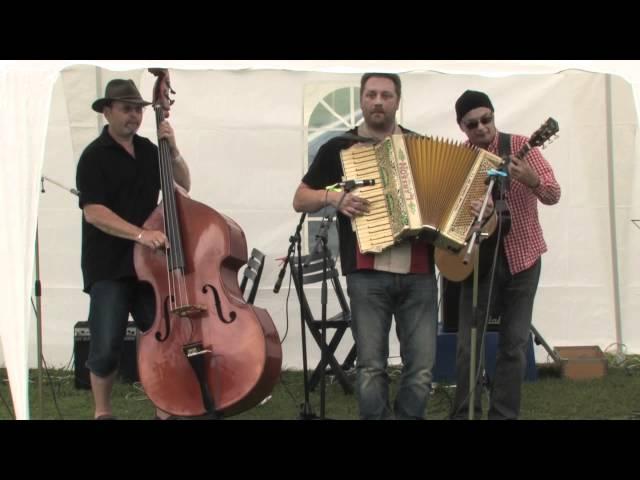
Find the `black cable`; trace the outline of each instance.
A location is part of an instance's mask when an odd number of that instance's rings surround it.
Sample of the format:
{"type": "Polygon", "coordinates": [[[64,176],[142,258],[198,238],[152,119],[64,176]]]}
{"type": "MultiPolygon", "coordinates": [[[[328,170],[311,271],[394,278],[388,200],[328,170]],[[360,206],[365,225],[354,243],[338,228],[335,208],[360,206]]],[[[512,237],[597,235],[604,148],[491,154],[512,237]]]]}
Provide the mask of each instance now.
{"type": "MultiPolygon", "coordinates": [[[[441,291],[437,298],[437,312],[440,312],[441,303],[442,303],[447,286],[447,284],[444,284],[444,286],[441,291]]],[[[439,271],[436,277],[436,285],[439,285],[441,274],[439,271]]]]}
{"type": "MultiPolygon", "coordinates": [[[[56,409],[61,420],[65,420],[64,419],[58,405],[54,387],[43,353],[42,356],[42,362],[50,387],[52,396],[56,409]]],[[[37,315],[38,313],[32,297],[30,297],[31,304],[35,314],[37,315]]],[[[71,357],[73,359],[73,353],[71,357]]]]}
{"type": "MultiPolygon", "coordinates": [[[[74,361],[75,355],[75,351],[72,350],[69,360],[66,365],[60,369],[64,372],[69,372],[70,375],[72,371],[72,365],[74,361]]],[[[56,385],[58,395],[62,395],[62,393],[63,381],[58,381],[56,385]]]]}
{"type": "Polygon", "coordinates": [[[289,396],[293,401],[295,406],[297,407],[299,405],[298,401],[291,391],[290,390],[287,384],[284,380],[283,376],[283,372],[281,370],[280,377],[280,382],[285,390],[289,396]]]}
{"type": "MultiPolygon", "coordinates": [[[[438,386],[433,389],[434,393],[434,397],[440,392],[443,394],[447,401],[448,405],[449,406],[445,407],[445,411],[450,412],[453,407],[453,399],[451,395],[447,392],[446,388],[438,386]]],[[[433,410],[436,408],[432,407],[429,407],[429,410],[433,410]]]]}
{"type": "Polygon", "coordinates": [[[73,348],[69,359],[69,360],[65,366],[64,365],[63,370],[67,371],[71,371],[73,364],[74,366],[75,352],[73,348]]]}
{"type": "Polygon", "coordinates": [[[291,268],[289,274],[289,282],[285,304],[285,320],[286,324],[284,336],[281,339],[280,344],[283,344],[288,334],[289,326],[289,302],[291,291],[291,285],[292,281],[291,268]]]}
{"type": "Polygon", "coordinates": [[[0,399],[5,406],[12,420],[15,420],[15,414],[13,410],[2,394],[1,389],[0,392],[0,399]]]}
{"type": "Polygon", "coordinates": [[[55,391],[53,387],[53,383],[47,366],[46,361],[43,354],[42,359],[42,360],[47,378],[51,387],[52,399],[53,397],[54,404],[60,420],[64,420],[64,418],[59,407],[56,396],[55,391]]]}

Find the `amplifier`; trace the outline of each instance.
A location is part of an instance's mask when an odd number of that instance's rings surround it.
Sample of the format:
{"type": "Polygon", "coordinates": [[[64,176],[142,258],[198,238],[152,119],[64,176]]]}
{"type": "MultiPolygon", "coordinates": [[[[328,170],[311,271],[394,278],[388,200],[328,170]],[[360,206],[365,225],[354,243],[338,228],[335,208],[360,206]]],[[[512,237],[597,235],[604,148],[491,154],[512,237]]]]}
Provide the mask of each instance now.
{"type": "MultiPolygon", "coordinates": [[[[88,357],[90,342],[90,333],[87,321],[82,322],[77,322],[74,327],[74,361],[75,387],[79,389],[91,389],[88,369],[85,365],[88,357]]],[[[129,322],[126,331],[118,372],[118,376],[120,380],[126,383],[132,383],[139,380],[137,368],[136,343],[137,329],[134,322],[129,322]]]]}
{"type": "MultiPolygon", "coordinates": [[[[452,282],[441,276],[440,292],[442,305],[442,331],[446,333],[454,333],[458,331],[459,317],[459,300],[461,292],[461,282],[452,282]]],[[[501,312],[494,306],[488,320],[487,331],[500,331],[501,312]]]]}
{"type": "Polygon", "coordinates": [[[454,333],[458,331],[459,314],[459,310],[460,282],[453,282],[448,280],[441,275],[440,291],[442,306],[442,331],[446,333],[454,333]]]}

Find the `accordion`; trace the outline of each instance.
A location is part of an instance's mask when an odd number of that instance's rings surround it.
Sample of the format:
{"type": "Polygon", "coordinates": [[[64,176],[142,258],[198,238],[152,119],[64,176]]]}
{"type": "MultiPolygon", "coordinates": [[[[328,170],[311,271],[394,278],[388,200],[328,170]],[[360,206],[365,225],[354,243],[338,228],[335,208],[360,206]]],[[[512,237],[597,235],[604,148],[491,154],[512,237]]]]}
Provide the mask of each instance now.
{"type": "Polygon", "coordinates": [[[379,253],[406,237],[422,234],[437,247],[456,252],[464,246],[475,218],[469,210],[471,200],[483,199],[486,191],[485,181],[489,169],[498,167],[503,163],[500,157],[480,148],[468,146],[449,140],[439,139],[413,134],[401,135],[392,135],[376,145],[354,146],[341,152],[341,158],[345,179],[375,179],[375,185],[360,187],[358,195],[370,201],[370,211],[366,214],[352,219],[361,252],[379,253]]]}

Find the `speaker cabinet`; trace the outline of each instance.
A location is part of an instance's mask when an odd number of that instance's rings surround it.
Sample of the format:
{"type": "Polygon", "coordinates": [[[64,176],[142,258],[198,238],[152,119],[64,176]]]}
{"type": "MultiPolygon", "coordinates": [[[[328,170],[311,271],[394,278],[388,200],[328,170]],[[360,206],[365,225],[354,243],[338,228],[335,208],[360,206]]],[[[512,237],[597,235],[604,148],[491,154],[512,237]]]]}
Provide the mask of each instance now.
{"type": "MultiPolygon", "coordinates": [[[[461,292],[461,286],[462,282],[453,282],[441,277],[441,286],[440,284],[442,299],[442,331],[446,333],[454,333],[458,331],[459,317],[459,300],[461,292]]],[[[487,331],[500,331],[501,313],[500,308],[494,300],[491,314],[488,320],[487,331]]]]}

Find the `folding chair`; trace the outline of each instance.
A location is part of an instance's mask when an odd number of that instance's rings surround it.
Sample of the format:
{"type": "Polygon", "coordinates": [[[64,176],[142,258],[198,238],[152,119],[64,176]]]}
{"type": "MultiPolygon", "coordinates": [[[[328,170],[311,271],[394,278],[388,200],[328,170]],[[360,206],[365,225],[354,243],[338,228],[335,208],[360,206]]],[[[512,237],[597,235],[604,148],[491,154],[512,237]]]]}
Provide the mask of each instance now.
{"type": "MultiPolygon", "coordinates": [[[[325,374],[333,374],[340,383],[345,393],[353,393],[353,385],[346,375],[345,371],[353,367],[356,356],[356,348],[353,346],[341,365],[335,357],[336,351],[347,330],[351,325],[351,314],[349,306],[342,289],[339,279],[339,273],[335,265],[334,259],[330,256],[327,260],[327,282],[331,282],[341,310],[338,314],[326,319],[326,330],[334,329],[334,333],[328,344],[324,344],[324,363],[322,358],[314,370],[309,382],[309,389],[313,391],[319,382],[322,369],[325,368],[325,374]]],[[[290,261],[291,272],[296,290],[301,303],[303,318],[317,345],[323,351],[322,338],[322,319],[315,319],[303,290],[299,286],[297,257],[291,256],[290,261]]],[[[302,256],[303,286],[315,283],[322,282],[323,274],[323,260],[322,256],[312,259],[308,266],[304,265],[310,256],[302,256]]]]}
{"type": "Polygon", "coordinates": [[[247,263],[240,286],[241,291],[244,295],[248,280],[251,279],[253,283],[246,300],[246,303],[253,304],[256,296],[263,269],[265,261],[265,256],[260,250],[253,248],[247,263]]]}

